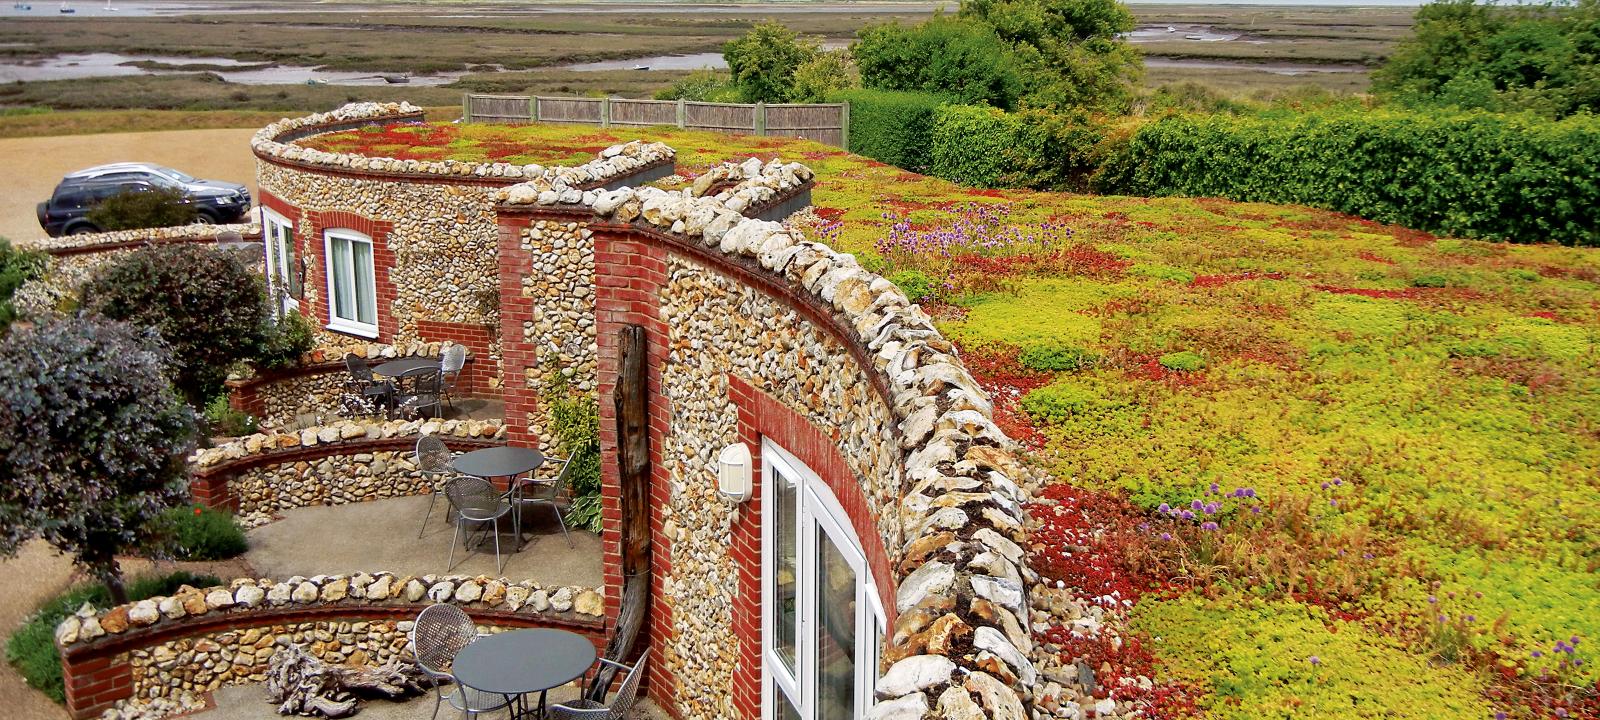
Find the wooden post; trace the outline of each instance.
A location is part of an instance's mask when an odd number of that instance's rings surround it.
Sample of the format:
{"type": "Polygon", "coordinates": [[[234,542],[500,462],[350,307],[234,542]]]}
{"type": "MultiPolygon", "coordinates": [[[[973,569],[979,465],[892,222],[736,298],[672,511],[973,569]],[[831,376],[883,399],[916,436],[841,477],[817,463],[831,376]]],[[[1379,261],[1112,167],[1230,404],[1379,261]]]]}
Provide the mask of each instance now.
{"type": "Polygon", "coordinates": [[[759,102],[755,105],[754,114],[754,134],[761,136],[766,135],[766,106],[764,102],[759,102]]]}
{"type": "Polygon", "coordinates": [[[611,98],[608,96],[602,99],[600,118],[600,126],[603,128],[610,128],[611,98]]]}
{"type": "Polygon", "coordinates": [[[462,116],[463,122],[468,123],[472,122],[472,95],[469,93],[464,93],[462,102],[463,110],[462,116]]]}
{"type": "Polygon", "coordinates": [[[841,145],[841,149],[850,150],[849,140],[850,132],[850,106],[848,102],[840,104],[841,145]]]}
{"type": "Polygon", "coordinates": [[[531,96],[529,99],[529,112],[530,122],[539,122],[539,100],[538,96],[531,96]]]}
{"type": "MultiPolygon", "coordinates": [[[[616,630],[608,645],[606,654],[610,659],[622,661],[629,656],[644,624],[649,600],[651,540],[649,495],[652,466],[650,458],[649,403],[646,336],[642,325],[625,325],[618,330],[618,373],[612,397],[615,411],[619,489],[621,564],[623,587],[616,630]]],[[[593,684],[601,700],[616,671],[608,666],[598,673],[599,680],[593,684]]]]}
{"type": "Polygon", "coordinates": [[[686,101],[682,98],[678,98],[676,106],[676,121],[678,129],[685,129],[686,125],[686,101]]]}

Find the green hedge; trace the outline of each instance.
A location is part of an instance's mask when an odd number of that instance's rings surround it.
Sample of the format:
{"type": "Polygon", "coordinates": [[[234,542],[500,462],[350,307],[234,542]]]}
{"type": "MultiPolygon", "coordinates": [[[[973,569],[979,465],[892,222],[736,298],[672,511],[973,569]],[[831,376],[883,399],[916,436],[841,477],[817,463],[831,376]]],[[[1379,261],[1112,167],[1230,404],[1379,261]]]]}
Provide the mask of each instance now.
{"type": "Polygon", "coordinates": [[[854,153],[916,172],[924,172],[927,168],[931,126],[935,110],[947,101],[940,96],[910,92],[858,89],[837,93],[829,98],[831,102],[846,102],[850,103],[849,150],[854,153]]]}
{"type": "Polygon", "coordinates": [[[1359,111],[1252,117],[1220,116],[1174,116],[1146,124],[1105,163],[1094,183],[1099,190],[1134,195],[1220,196],[1237,200],[1304,204],[1444,234],[1525,242],[1552,242],[1600,246],[1600,119],[1585,116],[1554,122],[1527,116],[1480,114],[1437,115],[1386,111],[1359,111]]]}
{"type": "Polygon", "coordinates": [[[928,173],[965,185],[981,187],[1001,187],[1011,171],[1016,157],[1010,151],[1022,136],[1028,134],[1026,126],[1015,116],[994,108],[958,105],[948,105],[937,108],[933,115],[928,173]]]}

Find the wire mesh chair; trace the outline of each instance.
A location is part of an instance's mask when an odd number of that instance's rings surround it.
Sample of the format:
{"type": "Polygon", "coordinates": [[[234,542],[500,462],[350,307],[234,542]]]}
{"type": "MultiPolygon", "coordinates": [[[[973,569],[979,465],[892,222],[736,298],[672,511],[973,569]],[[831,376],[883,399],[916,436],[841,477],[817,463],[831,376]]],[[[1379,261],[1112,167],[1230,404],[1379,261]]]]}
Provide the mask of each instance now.
{"type": "MultiPolygon", "coordinates": [[[[638,687],[645,668],[649,653],[647,648],[634,665],[630,666],[602,658],[598,660],[600,664],[627,673],[620,687],[609,703],[586,699],[594,689],[584,692],[581,699],[553,705],[547,709],[546,716],[552,720],[622,720],[627,717],[635,705],[638,687]]],[[[597,680],[604,674],[596,674],[597,680]]]]}
{"type": "Polygon", "coordinates": [[[376,380],[370,366],[362,356],[350,352],[344,358],[349,376],[345,384],[345,400],[343,409],[347,415],[377,415],[380,409],[387,408],[393,396],[394,385],[376,380]]]}
{"type": "Polygon", "coordinates": [[[426,525],[442,489],[441,480],[449,476],[454,472],[449,464],[453,454],[437,435],[425,435],[418,439],[415,451],[416,464],[424,479],[430,483],[430,502],[418,535],[420,539],[426,530],[426,525]]]}
{"type": "Polygon", "coordinates": [[[441,705],[446,702],[469,718],[506,707],[510,701],[506,696],[477,691],[459,683],[451,673],[450,668],[457,653],[480,637],[470,616],[459,607],[449,604],[435,604],[426,608],[417,616],[410,638],[412,652],[419,669],[433,681],[436,698],[435,708],[432,717],[436,720],[441,705]],[[450,685],[449,693],[444,689],[450,685]]]}
{"type": "Polygon", "coordinates": [[[453,410],[453,392],[460,374],[465,364],[467,351],[464,345],[453,344],[443,350],[441,361],[441,374],[440,393],[445,403],[453,410]]]}
{"type": "Polygon", "coordinates": [[[546,482],[529,479],[520,480],[521,486],[516,500],[521,505],[542,505],[551,507],[570,549],[574,546],[569,534],[559,502],[569,482],[569,472],[571,468],[571,458],[563,459],[546,455],[546,462],[561,462],[560,470],[552,481],[546,482]]]}
{"type": "MultiPolygon", "coordinates": [[[[444,489],[454,513],[456,528],[447,565],[447,572],[454,567],[453,560],[455,549],[469,523],[492,523],[497,565],[497,573],[503,570],[503,560],[501,555],[499,522],[501,518],[511,515],[512,506],[492,483],[482,478],[468,475],[461,475],[449,481],[444,489]]],[[[470,551],[470,531],[467,545],[470,551]]]]}
{"type": "Polygon", "coordinates": [[[434,416],[439,416],[441,412],[441,372],[439,367],[419,367],[406,371],[396,378],[396,392],[394,403],[398,414],[404,417],[415,417],[430,412],[434,416]]]}

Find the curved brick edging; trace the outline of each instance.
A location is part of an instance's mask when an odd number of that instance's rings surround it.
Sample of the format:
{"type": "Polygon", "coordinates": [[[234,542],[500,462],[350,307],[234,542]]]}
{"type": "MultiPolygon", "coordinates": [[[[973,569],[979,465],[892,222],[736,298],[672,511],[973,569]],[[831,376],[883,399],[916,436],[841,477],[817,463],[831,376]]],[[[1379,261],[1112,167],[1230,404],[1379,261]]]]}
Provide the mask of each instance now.
{"type": "Polygon", "coordinates": [[[62,662],[68,708],[74,718],[88,718],[126,699],[154,700],[209,691],[225,685],[262,681],[274,645],[281,641],[301,643],[324,661],[376,665],[405,652],[405,634],[420,609],[436,602],[449,602],[465,608],[477,623],[492,630],[534,627],[556,627],[580,632],[601,648],[605,640],[604,597],[599,589],[567,586],[543,588],[534,584],[484,576],[402,576],[380,572],[283,580],[238,579],[225,586],[181,589],[176,594],[98,611],[84,609],[62,621],[55,633],[62,662]]]}
{"type": "MultiPolygon", "coordinates": [[[[1033,661],[1026,584],[1035,577],[1027,565],[1019,481],[1027,472],[1010,452],[1013,445],[992,421],[992,406],[930,319],[886,279],[863,270],[853,257],[804,238],[777,223],[745,218],[740,212],[753,205],[782,198],[812,175],[803,165],[753,160],[720,172],[741,182],[708,198],[716,177],[696,194],[637,188],[597,193],[559,187],[538,191],[515,185],[502,193],[501,215],[527,214],[531,221],[589,217],[585,224],[594,234],[598,266],[610,251],[627,258],[620,266],[599,272],[601,328],[627,323],[645,325],[653,347],[665,339],[663,324],[682,325],[686,318],[668,315],[664,288],[683,280],[698,297],[715,291],[715,279],[696,267],[708,267],[741,286],[757,288],[838,340],[893,415],[888,432],[899,431],[892,505],[882,507],[881,478],[857,476],[869,506],[846,511],[880,518],[886,536],[904,540],[890,550],[895,611],[877,703],[869,718],[979,717],[1023,720],[1038,676],[1033,661]],[[651,246],[667,248],[666,254],[647,252],[651,246]],[[634,278],[617,287],[613,278],[634,278]]],[[[650,384],[666,389],[666,378],[653,372],[650,384]]],[[[665,423],[652,434],[667,435],[665,423]]]]}
{"type": "Polygon", "coordinates": [[[416,469],[412,456],[416,442],[422,435],[437,434],[452,450],[463,451],[505,444],[505,425],[494,421],[412,421],[378,422],[343,421],[293,432],[257,434],[197,453],[191,459],[190,492],[197,503],[236,511],[243,526],[253,527],[269,522],[279,510],[317,505],[333,505],[432,492],[433,484],[416,469]]]}

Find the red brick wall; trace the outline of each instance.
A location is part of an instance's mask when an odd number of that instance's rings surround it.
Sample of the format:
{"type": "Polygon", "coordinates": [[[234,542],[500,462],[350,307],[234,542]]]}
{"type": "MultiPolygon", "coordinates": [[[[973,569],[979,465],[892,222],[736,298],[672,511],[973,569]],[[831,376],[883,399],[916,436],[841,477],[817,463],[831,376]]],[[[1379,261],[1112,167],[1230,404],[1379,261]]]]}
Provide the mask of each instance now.
{"type": "Polygon", "coordinates": [[[521,248],[521,232],[530,224],[527,216],[516,217],[501,215],[499,219],[499,269],[502,375],[505,422],[511,445],[538,447],[538,438],[528,428],[527,414],[536,409],[537,399],[526,387],[526,370],[538,367],[538,349],[524,341],[523,323],[532,319],[532,300],[522,295],[522,279],[531,269],[530,253],[521,248]]]}
{"type": "Polygon", "coordinates": [[[132,692],[132,666],[124,658],[120,660],[115,655],[106,655],[63,664],[63,677],[67,708],[71,717],[79,719],[95,717],[118,701],[129,698],[132,692]]]}
{"type": "Polygon", "coordinates": [[[316,301],[302,304],[302,310],[319,327],[327,325],[330,319],[324,232],[330,229],[349,229],[368,236],[372,239],[375,283],[377,302],[378,336],[371,341],[386,343],[392,342],[397,329],[392,309],[396,299],[396,291],[389,275],[396,262],[393,253],[388,246],[387,237],[394,225],[344,211],[312,211],[306,213],[308,228],[296,227],[297,237],[304,237],[303,247],[307,250],[307,284],[314,284],[316,301]]]}
{"type": "Polygon", "coordinates": [[[418,319],[416,323],[416,331],[419,338],[428,342],[439,342],[450,341],[466,347],[475,359],[464,367],[458,382],[462,394],[476,396],[501,397],[500,388],[491,386],[490,380],[498,375],[498,369],[490,356],[493,327],[479,324],[446,322],[418,319]]]}

